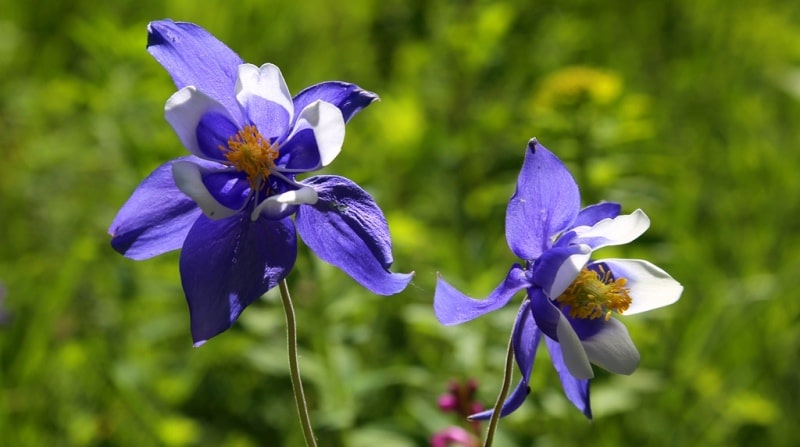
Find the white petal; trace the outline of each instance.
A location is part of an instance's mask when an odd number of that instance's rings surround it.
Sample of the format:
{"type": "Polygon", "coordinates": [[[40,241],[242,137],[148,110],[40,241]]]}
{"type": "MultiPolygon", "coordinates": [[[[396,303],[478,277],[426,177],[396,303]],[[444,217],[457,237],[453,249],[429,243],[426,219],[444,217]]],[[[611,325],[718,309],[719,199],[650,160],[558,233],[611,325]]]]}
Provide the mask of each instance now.
{"type": "Polygon", "coordinates": [[[566,258],[559,268],[556,274],[550,289],[546,291],[549,297],[554,300],[564,292],[572,283],[577,277],[579,273],[589,260],[591,255],[591,248],[587,246],[581,246],[581,252],[570,256],[566,258]]]}
{"type": "Polygon", "coordinates": [[[186,161],[178,161],[173,164],[172,169],[173,177],[177,188],[196,202],[206,216],[211,219],[220,219],[232,216],[238,212],[238,210],[233,210],[222,205],[210,194],[202,180],[201,171],[199,166],[193,163],[186,161]]]}
{"type": "Polygon", "coordinates": [[[252,212],[251,219],[255,221],[262,212],[268,215],[276,215],[281,213],[290,205],[315,204],[318,200],[317,192],[313,188],[307,187],[301,187],[300,189],[286,192],[273,196],[269,197],[260,203],[252,212]]]}
{"type": "Polygon", "coordinates": [[[558,341],[561,347],[564,363],[567,367],[570,373],[576,378],[581,380],[590,379],[594,377],[593,371],[587,354],[581,341],[569,322],[562,313],[557,326],[557,331],[558,341]]]}
{"type": "Polygon", "coordinates": [[[604,259],[600,261],[607,264],[616,278],[624,278],[628,281],[625,287],[629,288],[632,301],[631,305],[623,314],[627,315],[639,313],[666,306],[675,303],[680,297],[684,287],[663,270],[653,264],[643,260],[623,259],[604,259]]]}
{"type": "Polygon", "coordinates": [[[201,158],[208,159],[202,152],[199,147],[196,135],[197,128],[201,118],[207,113],[213,111],[228,117],[232,123],[235,123],[223,106],[215,100],[199,91],[193,86],[188,86],[179,90],[168,99],[165,105],[165,117],[185,147],[193,154],[201,158]]]}
{"type": "Polygon", "coordinates": [[[329,165],[341,151],[345,136],[345,122],[340,109],[332,104],[324,101],[317,100],[302,110],[287,141],[300,131],[306,129],[311,129],[315,138],[320,157],[320,168],[329,165]]]}
{"type": "Polygon", "coordinates": [[[293,116],[294,112],[293,102],[287,86],[280,70],[277,66],[268,63],[263,65],[259,68],[252,64],[243,64],[239,66],[237,83],[235,89],[237,101],[247,110],[248,99],[254,96],[279,104],[286,109],[290,118],[293,116]]]}
{"type": "Polygon", "coordinates": [[[595,250],[604,246],[619,245],[628,243],[636,239],[648,229],[650,224],[649,217],[640,209],[639,209],[628,215],[621,215],[611,219],[604,219],[598,222],[593,227],[579,227],[574,229],[577,235],[572,243],[581,243],[590,245],[595,250]]]}
{"type": "Polygon", "coordinates": [[[629,375],[634,372],[638,366],[640,359],[638,351],[633,343],[626,327],[617,320],[612,318],[606,322],[602,330],[591,337],[583,341],[583,346],[588,357],[591,362],[613,373],[629,375]]]}

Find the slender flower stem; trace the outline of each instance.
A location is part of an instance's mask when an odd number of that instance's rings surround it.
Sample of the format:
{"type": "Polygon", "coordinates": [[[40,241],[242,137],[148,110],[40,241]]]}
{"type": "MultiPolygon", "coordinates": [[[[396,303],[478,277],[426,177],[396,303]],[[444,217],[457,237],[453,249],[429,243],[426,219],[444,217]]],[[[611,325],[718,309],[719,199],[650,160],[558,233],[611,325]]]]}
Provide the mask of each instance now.
{"type": "Polygon", "coordinates": [[[489,422],[483,447],[491,447],[496,429],[498,424],[503,404],[508,393],[510,386],[512,376],[514,355],[513,346],[513,330],[512,335],[509,340],[507,351],[506,361],[502,386],[496,402],[494,406],[494,410],[489,422]]]}
{"type": "Polygon", "coordinates": [[[287,327],[287,338],[290,374],[295,399],[299,418],[303,431],[307,447],[315,447],[317,446],[310,419],[299,370],[297,354],[297,336],[295,315],[287,284],[284,278],[279,284],[279,288],[286,317],[287,327]]]}

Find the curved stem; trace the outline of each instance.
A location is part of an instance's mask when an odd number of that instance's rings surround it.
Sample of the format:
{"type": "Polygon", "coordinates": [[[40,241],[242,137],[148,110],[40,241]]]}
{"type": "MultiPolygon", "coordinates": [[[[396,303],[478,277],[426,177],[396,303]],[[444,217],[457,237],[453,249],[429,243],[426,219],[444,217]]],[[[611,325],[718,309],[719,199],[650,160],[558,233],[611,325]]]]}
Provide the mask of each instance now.
{"type": "Polygon", "coordinates": [[[483,447],[489,447],[492,445],[494,436],[499,420],[502,408],[510,387],[512,375],[514,355],[513,348],[513,330],[512,335],[509,340],[506,359],[503,382],[496,402],[494,406],[493,413],[490,419],[483,445],[483,447]]]}
{"type": "Polygon", "coordinates": [[[299,418],[303,431],[307,447],[315,447],[317,446],[310,419],[299,370],[297,354],[297,336],[295,315],[287,284],[284,278],[279,284],[280,293],[286,317],[287,329],[287,338],[290,375],[299,418]]]}

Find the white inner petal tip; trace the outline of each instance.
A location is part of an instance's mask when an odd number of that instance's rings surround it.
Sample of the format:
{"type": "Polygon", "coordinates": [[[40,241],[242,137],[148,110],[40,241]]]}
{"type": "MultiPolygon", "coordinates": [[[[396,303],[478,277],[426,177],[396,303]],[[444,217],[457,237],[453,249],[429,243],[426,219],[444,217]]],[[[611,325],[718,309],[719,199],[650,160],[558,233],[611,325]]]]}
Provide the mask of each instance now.
{"type": "Polygon", "coordinates": [[[628,243],[634,240],[644,233],[650,227],[650,219],[641,209],[637,209],[633,213],[600,220],[594,225],[590,227],[583,226],[573,229],[576,233],[577,238],[575,242],[584,241],[592,246],[595,250],[605,246],[620,245],[628,243]]]}
{"type": "Polygon", "coordinates": [[[340,109],[332,104],[321,100],[315,102],[304,110],[300,118],[305,119],[313,130],[319,151],[321,166],[326,166],[333,162],[341,151],[345,135],[345,124],[343,116],[340,109]]]}
{"type": "Polygon", "coordinates": [[[301,205],[305,204],[312,205],[317,203],[318,199],[318,194],[313,188],[307,187],[301,187],[301,189],[289,191],[273,196],[269,197],[260,203],[253,211],[251,218],[254,222],[260,214],[264,213],[268,215],[274,215],[282,213],[289,205],[301,205]]]}
{"type": "Polygon", "coordinates": [[[643,260],[629,259],[602,259],[617,277],[627,278],[627,287],[633,300],[629,308],[625,311],[624,315],[633,315],[673,304],[678,301],[683,291],[683,286],[675,280],[665,271],[652,263],[643,260]]]}
{"type": "Polygon", "coordinates": [[[306,204],[314,204],[317,202],[318,198],[317,192],[312,188],[308,187],[302,187],[299,189],[285,192],[269,198],[268,200],[273,200],[279,203],[295,205],[306,204]]]}
{"type": "Polygon", "coordinates": [[[165,105],[165,110],[169,111],[175,107],[183,104],[190,100],[193,95],[196,91],[196,87],[192,86],[186,86],[173,94],[169,97],[165,105]]]}
{"type": "Polygon", "coordinates": [[[260,68],[252,64],[239,64],[237,82],[235,88],[236,97],[240,104],[247,108],[250,98],[255,97],[259,97],[271,102],[279,104],[288,112],[289,116],[294,115],[294,108],[292,99],[287,86],[280,70],[277,66],[268,63],[261,66],[260,68]]]}
{"type": "Polygon", "coordinates": [[[224,206],[217,201],[210,193],[203,182],[200,167],[193,163],[186,161],[177,161],[172,166],[172,172],[176,187],[190,198],[194,200],[208,218],[216,220],[232,216],[238,212],[224,206]]]}

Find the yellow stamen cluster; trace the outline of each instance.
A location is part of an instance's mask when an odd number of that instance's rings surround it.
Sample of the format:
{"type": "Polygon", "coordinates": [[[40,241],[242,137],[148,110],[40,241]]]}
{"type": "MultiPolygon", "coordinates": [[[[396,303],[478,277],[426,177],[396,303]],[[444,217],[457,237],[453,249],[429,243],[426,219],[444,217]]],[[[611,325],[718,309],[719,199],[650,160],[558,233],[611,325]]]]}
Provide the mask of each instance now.
{"type": "Polygon", "coordinates": [[[563,307],[569,306],[569,316],[573,318],[586,319],[594,319],[605,316],[605,320],[609,320],[612,312],[622,313],[629,308],[632,300],[629,294],[630,290],[624,287],[628,281],[624,278],[618,278],[612,282],[611,277],[611,272],[605,270],[601,264],[598,272],[584,267],[575,280],[556,300],[563,307]]]}
{"type": "Polygon", "coordinates": [[[262,180],[269,176],[270,172],[275,166],[274,161],[278,156],[277,144],[273,145],[259,133],[258,129],[252,125],[247,125],[235,135],[229,138],[226,147],[220,146],[220,148],[231,165],[247,174],[252,188],[256,189],[262,180]]]}

